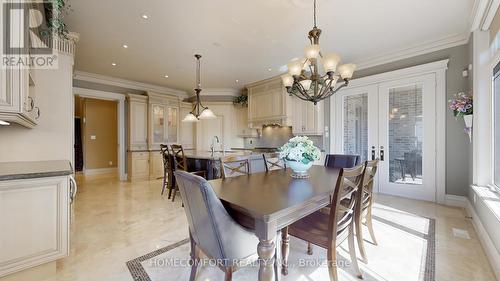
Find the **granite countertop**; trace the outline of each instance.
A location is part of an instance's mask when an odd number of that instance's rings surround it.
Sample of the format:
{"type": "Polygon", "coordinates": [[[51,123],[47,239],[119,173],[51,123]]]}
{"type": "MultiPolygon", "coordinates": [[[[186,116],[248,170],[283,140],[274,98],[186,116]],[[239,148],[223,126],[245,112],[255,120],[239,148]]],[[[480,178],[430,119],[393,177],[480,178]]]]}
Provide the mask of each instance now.
{"type": "Polygon", "coordinates": [[[207,151],[191,150],[186,150],[185,153],[186,158],[212,160],[219,160],[222,158],[232,156],[245,157],[249,157],[249,159],[258,158],[262,157],[262,153],[253,153],[249,151],[242,150],[238,151],[231,151],[227,152],[224,154],[221,152],[216,152],[212,157],[211,152],[207,151]]]}
{"type": "Polygon", "coordinates": [[[6,162],[0,162],[0,181],[11,180],[24,179],[39,178],[48,177],[63,176],[72,174],[73,170],[70,162],[66,160],[54,160],[50,161],[40,161],[6,162]]]}

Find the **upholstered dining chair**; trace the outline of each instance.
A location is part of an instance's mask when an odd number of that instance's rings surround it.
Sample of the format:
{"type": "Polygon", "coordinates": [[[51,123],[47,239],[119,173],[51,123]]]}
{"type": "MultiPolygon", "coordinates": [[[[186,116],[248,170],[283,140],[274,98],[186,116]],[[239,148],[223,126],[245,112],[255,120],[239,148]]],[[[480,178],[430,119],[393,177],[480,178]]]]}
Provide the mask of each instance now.
{"type": "Polygon", "coordinates": [[[245,175],[250,175],[250,163],[248,157],[242,156],[229,156],[227,157],[221,158],[221,166],[222,178],[227,178],[240,176],[245,175]]]}
{"type": "Polygon", "coordinates": [[[366,253],[364,246],[363,234],[362,230],[363,220],[369,231],[372,240],[375,245],[377,245],[377,241],[374,234],[372,219],[373,193],[373,184],[376,173],[377,172],[378,160],[374,160],[372,161],[365,161],[365,173],[363,183],[363,187],[362,192],[359,193],[359,197],[358,199],[360,203],[358,207],[355,224],[356,226],[356,234],[358,245],[363,260],[366,264],[368,261],[366,253]]]}
{"type": "Polygon", "coordinates": [[[327,167],[338,168],[351,168],[356,166],[360,164],[360,156],[358,155],[353,155],[333,154],[327,154],[325,160],[325,165],[323,165],[327,167]]]}
{"type": "Polygon", "coordinates": [[[286,164],[283,160],[279,158],[279,153],[274,153],[270,154],[263,154],[264,161],[266,165],[266,171],[276,170],[281,169],[286,169],[286,164]]]}
{"type": "Polygon", "coordinates": [[[191,245],[191,253],[192,265],[190,281],[195,280],[198,265],[200,257],[197,250],[201,250],[209,259],[217,260],[219,266],[225,273],[225,281],[231,281],[233,272],[237,270],[236,264],[239,262],[253,261],[257,259],[256,250],[259,242],[254,233],[249,231],[233,220],[217,197],[210,184],[204,178],[182,171],[174,172],[180,190],[185,212],[188,220],[191,245]]]}
{"type": "MultiPolygon", "coordinates": [[[[333,197],[329,215],[322,212],[316,212],[294,223],[282,232],[291,235],[321,247],[327,249],[327,256],[330,280],[337,281],[338,277],[336,265],[337,260],[336,247],[347,239],[351,261],[358,278],[362,279],[362,274],[359,268],[356,255],[354,241],[354,234],[356,207],[358,206],[359,194],[362,190],[363,181],[365,169],[365,165],[359,165],[353,168],[346,168],[341,170],[333,193],[333,197]]],[[[284,249],[282,258],[283,262],[283,267],[287,266],[288,257],[285,255],[289,252],[284,249]]],[[[283,235],[282,244],[286,242],[289,238],[283,235]]],[[[286,274],[287,270],[282,268],[282,272],[286,274]]]]}
{"type": "Polygon", "coordinates": [[[169,189],[168,196],[168,200],[169,198],[170,200],[172,191],[174,188],[173,165],[173,158],[171,153],[170,152],[168,145],[162,144],[160,144],[160,151],[162,155],[163,163],[164,176],[163,177],[163,184],[161,194],[162,196],[164,193],[165,189],[169,189]]]}
{"type": "MultiPolygon", "coordinates": [[[[184,171],[206,178],[206,171],[189,171],[188,162],[183,149],[182,145],[176,144],[172,144],[170,147],[172,152],[173,164],[173,170],[174,172],[178,170],[184,171]]],[[[178,189],[178,185],[176,183],[174,187],[175,189],[173,193],[172,200],[173,201],[175,201],[176,194],[178,189]]]]}

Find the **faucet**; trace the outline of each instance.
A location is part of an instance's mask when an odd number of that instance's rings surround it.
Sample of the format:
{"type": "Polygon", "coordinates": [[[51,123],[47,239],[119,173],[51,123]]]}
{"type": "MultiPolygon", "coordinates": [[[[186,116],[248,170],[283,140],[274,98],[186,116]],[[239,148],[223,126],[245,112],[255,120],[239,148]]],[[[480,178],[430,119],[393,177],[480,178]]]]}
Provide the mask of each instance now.
{"type": "Polygon", "coordinates": [[[214,156],[214,149],[215,145],[214,141],[216,141],[218,145],[219,143],[220,145],[220,141],[218,137],[219,136],[214,136],[212,139],[212,143],[210,147],[211,151],[211,156],[214,156]]]}

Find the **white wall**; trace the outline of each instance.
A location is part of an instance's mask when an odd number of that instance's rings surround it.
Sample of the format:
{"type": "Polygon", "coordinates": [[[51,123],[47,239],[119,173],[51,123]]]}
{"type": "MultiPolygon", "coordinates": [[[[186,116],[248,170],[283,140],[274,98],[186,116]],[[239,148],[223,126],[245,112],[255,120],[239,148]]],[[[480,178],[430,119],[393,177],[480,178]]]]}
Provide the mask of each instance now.
{"type": "Polygon", "coordinates": [[[55,70],[35,70],[35,78],[36,104],[40,109],[41,115],[38,121],[38,125],[32,129],[28,129],[15,124],[8,126],[0,126],[0,162],[17,161],[58,160],[73,160],[73,110],[74,112],[72,89],[72,81],[73,57],[59,52],[58,57],[59,61],[58,64],[59,68],[55,70]]]}

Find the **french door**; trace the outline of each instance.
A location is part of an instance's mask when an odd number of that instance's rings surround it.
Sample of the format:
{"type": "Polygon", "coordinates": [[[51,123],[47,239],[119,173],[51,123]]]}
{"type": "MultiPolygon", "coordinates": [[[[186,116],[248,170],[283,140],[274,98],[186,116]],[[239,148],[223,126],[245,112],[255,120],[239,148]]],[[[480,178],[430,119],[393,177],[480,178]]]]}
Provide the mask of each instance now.
{"type": "Polygon", "coordinates": [[[335,97],[335,153],[360,155],[363,161],[375,159],[379,159],[378,175],[375,185],[376,190],[381,193],[423,200],[436,201],[435,171],[436,125],[435,86],[435,74],[429,74],[416,77],[408,78],[361,87],[354,87],[342,91],[335,97]]]}

